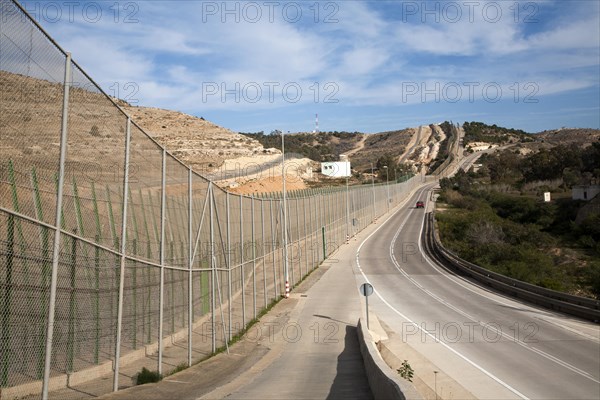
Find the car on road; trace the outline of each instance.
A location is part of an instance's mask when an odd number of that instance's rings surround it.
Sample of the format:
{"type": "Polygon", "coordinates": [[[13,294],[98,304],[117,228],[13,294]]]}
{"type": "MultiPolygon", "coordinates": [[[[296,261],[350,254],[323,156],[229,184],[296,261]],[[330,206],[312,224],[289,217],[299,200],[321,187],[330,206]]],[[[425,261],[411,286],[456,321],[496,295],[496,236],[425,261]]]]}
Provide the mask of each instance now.
{"type": "Polygon", "coordinates": [[[424,208],[424,202],[422,201],[417,201],[416,204],[416,208],[424,208]]]}

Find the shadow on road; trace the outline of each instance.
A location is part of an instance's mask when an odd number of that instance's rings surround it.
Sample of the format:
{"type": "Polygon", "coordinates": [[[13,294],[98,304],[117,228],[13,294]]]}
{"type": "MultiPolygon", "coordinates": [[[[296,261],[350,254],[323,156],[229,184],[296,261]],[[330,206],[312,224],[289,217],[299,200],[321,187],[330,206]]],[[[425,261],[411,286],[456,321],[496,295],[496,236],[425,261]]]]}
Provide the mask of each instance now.
{"type": "Polygon", "coordinates": [[[360,349],[356,327],[347,325],[345,335],[345,344],[344,349],[337,359],[337,373],[327,398],[328,400],[339,399],[372,399],[373,397],[368,382],[360,349]]]}

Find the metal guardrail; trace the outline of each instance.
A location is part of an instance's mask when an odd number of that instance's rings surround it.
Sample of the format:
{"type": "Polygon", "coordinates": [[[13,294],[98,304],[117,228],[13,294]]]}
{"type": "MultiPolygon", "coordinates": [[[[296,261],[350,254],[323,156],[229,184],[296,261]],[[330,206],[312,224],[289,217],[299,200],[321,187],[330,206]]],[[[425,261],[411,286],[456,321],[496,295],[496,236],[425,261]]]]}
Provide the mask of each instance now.
{"type": "Polygon", "coordinates": [[[564,293],[537,286],[490,271],[482,267],[461,259],[442,245],[435,227],[434,215],[431,211],[426,217],[422,240],[428,253],[442,265],[459,274],[473,279],[504,294],[550,309],[595,322],[600,322],[600,300],[596,300],[564,293]]]}

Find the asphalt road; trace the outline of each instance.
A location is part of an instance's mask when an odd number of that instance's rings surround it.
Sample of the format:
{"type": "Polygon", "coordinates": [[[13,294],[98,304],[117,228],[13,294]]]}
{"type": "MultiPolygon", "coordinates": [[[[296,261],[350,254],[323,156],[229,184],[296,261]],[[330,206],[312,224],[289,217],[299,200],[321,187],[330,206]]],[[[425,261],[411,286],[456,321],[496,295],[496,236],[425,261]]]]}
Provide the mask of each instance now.
{"type": "Polygon", "coordinates": [[[282,302],[298,301],[285,324],[276,326],[280,331],[270,335],[270,325],[261,322],[259,326],[263,342],[271,347],[270,353],[246,374],[237,377],[229,384],[205,395],[206,399],[224,398],[231,399],[349,399],[367,400],[372,398],[359,345],[356,326],[361,314],[361,299],[358,292],[352,266],[353,253],[358,243],[351,240],[351,244],[345,244],[321,266],[326,272],[306,291],[301,288],[292,291],[291,298],[282,302]]]}
{"type": "MultiPolygon", "coordinates": [[[[438,369],[448,375],[478,398],[486,399],[528,398],[533,399],[600,399],[600,326],[513,300],[497,294],[459,277],[434,264],[423,252],[419,240],[423,226],[424,215],[431,206],[428,189],[424,188],[415,194],[407,207],[399,211],[361,244],[356,256],[359,273],[374,286],[376,293],[370,297],[370,309],[407,343],[429,359],[438,369]],[[425,210],[413,208],[417,200],[427,201],[425,210]]],[[[452,398],[451,394],[438,385],[438,392],[445,398],[452,398]]]]}

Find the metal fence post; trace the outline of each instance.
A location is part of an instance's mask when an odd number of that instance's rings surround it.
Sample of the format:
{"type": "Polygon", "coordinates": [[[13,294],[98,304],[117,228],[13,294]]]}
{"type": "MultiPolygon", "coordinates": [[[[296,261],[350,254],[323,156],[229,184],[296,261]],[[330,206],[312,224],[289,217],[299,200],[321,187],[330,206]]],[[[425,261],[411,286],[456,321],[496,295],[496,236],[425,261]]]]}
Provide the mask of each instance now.
{"type": "Polygon", "coordinates": [[[294,264],[293,243],[291,213],[291,204],[289,200],[287,200],[286,204],[286,212],[285,214],[288,221],[289,219],[289,224],[285,223],[285,228],[287,248],[286,253],[287,258],[288,272],[288,281],[290,288],[293,286],[295,281],[294,264]]]}
{"type": "Polygon", "coordinates": [[[280,199],[279,203],[280,207],[279,206],[281,221],[281,234],[282,246],[281,250],[282,258],[283,280],[282,296],[286,297],[285,296],[286,290],[285,285],[287,281],[288,277],[287,272],[287,239],[286,241],[287,236],[286,227],[284,224],[285,215],[284,206],[283,202],[280,199]]]}
{"type": "Polygon", "coordinates": [[[374,175],[373,165],[371,162],[371,174],[372,198],[372,210],[373,216],[372,221],[375,221],[376,217],[377,217],[375,201],[375,194],[374,175]]]}
{"type": "Polygon", "coordinates": [[[68,111],[71,80],[71,54],[67,52],[65,64],[64,87],[60,144],[60,152],[58,182],[55,221],[55,230],[52,260],[52,269],[50,287],[50,295],[48,311],[44,370],[42,392],[42,399],[47,400],[48,396],[52,351],[55,314],[55,310],[60,250],[60,242],[62,219],[62,208],[64,179],[69,115],[68,111]]]}
{"type": "Polygon", "coordinates": [[[15,219],[14,215],[9,214],[7,224],[7,236],[6,271],[5,283],[3,294],[1,315],[2,315],[0,351],[2,351],[1,355],[0,374],[0,386],[4,387],[8,386],[10,367],[10,334],[13,284],[12,279],[14,252],[14,243],[15,219]]]}
{"type": "MultiPolygon", "coordinates": [[[[319,195],[319,201],[317,201],[317,208],[318,212],[317,219],[317,244],[319,239],[318,237],[320,232],[325,230],[325,209],[324,194],[321,192],[319,195]]],[[[325,255],[324,246],[323,247],[323,260],[325,259],[325,255]]]]}
{"type": "Polygon", "coordinates": [[[228,339],[231,340],[232,338],[232,286],[231,280],[232,278],[231,261],[231,243],[230,220],[230,196],[229,192],[226,192],[226,224],[227,246],[227,257],[228,279],[228,339]]]}
{"type": "Polygon", "coordinates": [[[337,245],[335,227],[335,216],[332,199],[334,195],[333,191],[330,189],[328,193],[326,198],[327,202],[327,210],[328,214],[330,243],[333,243],[335,247],[337,245]]]}
{"type": "Polygon", "coordinates": [[[276,247],[275,232],[273,217],[273,199],[271,198],[269,199],[270,207],[270,211],[271,233],[272,252],[273,270],[274,288],[275,294],[275,298],[279,297],[278,296],[277,279],[276,258],[275,260],[276,247]]]}
{"type": "Polygon", "coordinates": [[[266,264],[266,248],[264,224],[264,203],[263,199],[260,199],[261,217],[261,238],[262,258],[263,280],[264,297],[265,309],[268,305],[267,287],[266,264]]]}
{"type": "Polygon", "coordinates": [[[129,178],[130,135],[131,135],[130,129],[131,121],[128,117],[126,132],[125,155],[125,169],[124,176],[123,199],[122,218],[120,250],[120,264],[119,287],[118,301],[117,318],[117,326],[115,350],[115,358],[113,384],[113,391],[117,391],[119,379],[120,352],[123,312],[123,306],[124,286],[126,257],[125,259],[126,243],[127,215],[128,208],[129,178]]]}
{"type": "Polygon", "coordinates": [[[297,246],[296,253],[294,256],[298,263],[299,271],[300,276],[298,280],[299,281],[301,280],[303,275],[302,272],[302,266],[300,254],[300,239],[301,241],[300,233],[300,229],[299,208],[299,204],[300,198],[296,196],[294,200],[295,204],[296,222],[296,236],[297,246]]]}
{"type": "Polygon", "coordinates": [[[304,230],[303,228],[304,242],[305,270],[305,274],[307,274],[309,270],[308,247],[308,231],[307,227],[309,223],[307,219],[306,208],[307,197],[303,197],[302,201],[303,209],[303,214],[304,218],[303,221],[304,230]]]}
{"type": "Polygon", "coordinates": [[[311,266],[311,271],[316,265],[314,257],[314,240],[315,232],[311,202],[312,197],[310,193],[309,193],[307,198],[308,204],[309,223],[310,241],[310,250],[311,254],[310,258],[311,266]]]}
{"type": "Polygon", "coordinates": [[[166,164],[167,154],[165,149],[163,147],[162,156],[162,166],[161,189],[161,201],[160,224],[160,270],[159,293],[159,321],[158,344],[158,375],[162,374],[163,339],[163,328],[164,306],[164,289],[165,259],[165,236],[166,214],[166,164]]]}
{"type": "Polygon", "coordinates": [[[327,221],[329,226],[327,230],[329,235],[329,242],[334,244],[336,243],[335,239],[334,218],[334,214],[332,211],[332,203],[331,199],[333,195],[333,190],[329,188],[326,198],[327,209],[328,217],[327,221]]]}
{"type": "Polygon", "coordinates": [[[252,274],[253,278],[253,318],[255,319],[257,315],[256,302],[257,304],[256,295],[256,254],[255,231],[255,200],[253,195],[251,195],[251,232],[252,254],[253,270],[252,274]]]}
{"type": "Polygon", "coordinates": [[[212,353],[216,353],[216,323],[215,319],[216,307],[215,297],[216,265],[214,243],[214,199],[213,186],[212,182],[209,182],[209,189],[207,193],[209,197],[209,204],[210,222],[209,226],[210,230],[210,237],[211,281],[211,310],[212,316],[211,320],[212,336],[212,353]]]}
{"type": "Polygon", "coordinates": [[[189,267],[188,280],[188,366],[192,366],[192,352],[193,318],[193,271],[192,273],[193,265],[193,248],[192,244],[193,238],[193,173],[190,166],[188,169],[188,263],[189,267]]]}
{"type": "Polygon", "coordinates": [[[241,279],[240,282],[241,286],[242,304],[242,326],[245,327],[246,323],[245,289],[244,258],[244,237],[243,214],[243,196],[241,195],[239,196],[240,214],[240,275],[241,279]]]}

